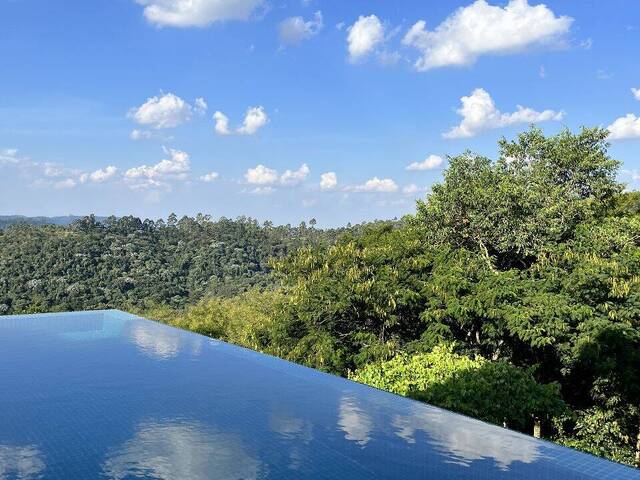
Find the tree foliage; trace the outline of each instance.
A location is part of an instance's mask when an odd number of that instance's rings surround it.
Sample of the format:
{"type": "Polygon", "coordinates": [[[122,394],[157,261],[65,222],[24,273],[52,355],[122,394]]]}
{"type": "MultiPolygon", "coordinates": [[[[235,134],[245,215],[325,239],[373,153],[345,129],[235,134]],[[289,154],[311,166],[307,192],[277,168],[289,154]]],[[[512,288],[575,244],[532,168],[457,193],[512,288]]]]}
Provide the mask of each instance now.
{"type": "Polygon", "coordinates": [[[561,397],[558,383],[540,384],[535,380],[531,371],[516,367],[505,361],[491,361],[479,356],[473,358],[455,353],[453,344],[442,344],[429,352],[411,355],[401,354],[388,361],[367,365],[350,376],[354,380],[379,388],[420,400],[496,424],[503,424],[522,430],[530,430],[535,420],[550,420],[566,413],[568,409],[561,397]]]}

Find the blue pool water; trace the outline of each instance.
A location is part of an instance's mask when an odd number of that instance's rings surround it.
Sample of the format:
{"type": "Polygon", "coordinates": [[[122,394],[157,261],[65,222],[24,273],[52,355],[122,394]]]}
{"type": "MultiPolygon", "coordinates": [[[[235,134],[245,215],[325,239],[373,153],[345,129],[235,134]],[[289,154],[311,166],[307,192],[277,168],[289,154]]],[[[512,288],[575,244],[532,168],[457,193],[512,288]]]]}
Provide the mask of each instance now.
{"type": "Polygon", "coordinates": [[[329,375],[117,311],[0,317],[0,479],[129,479],[133,478],[249,480],[258,479],[475,479],[565,479],[627,480],[640,478],[638,471],[329,375]]]}

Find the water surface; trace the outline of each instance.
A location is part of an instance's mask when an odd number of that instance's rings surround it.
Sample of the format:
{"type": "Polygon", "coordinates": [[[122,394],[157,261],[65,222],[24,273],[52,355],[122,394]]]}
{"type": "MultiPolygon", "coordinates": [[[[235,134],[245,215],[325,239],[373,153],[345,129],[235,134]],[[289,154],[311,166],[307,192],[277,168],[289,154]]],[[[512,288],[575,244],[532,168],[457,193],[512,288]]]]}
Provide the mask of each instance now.
{"type": "Polygon", "coordinates": [[[533,438],[218,341],[116,311],[0,317],[0,480],[11,479],[193,479],[247,480],[268,479],[430,479],[615,480],[640,479],[638,471],[533,438]]]}

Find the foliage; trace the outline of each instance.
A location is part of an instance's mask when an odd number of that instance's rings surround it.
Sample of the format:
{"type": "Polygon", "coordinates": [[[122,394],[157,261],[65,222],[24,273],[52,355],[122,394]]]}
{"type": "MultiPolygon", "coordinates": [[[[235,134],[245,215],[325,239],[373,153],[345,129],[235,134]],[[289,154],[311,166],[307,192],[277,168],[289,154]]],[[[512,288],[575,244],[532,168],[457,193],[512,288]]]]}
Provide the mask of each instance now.
{"type": "Polygon", "coordinates": [[[282,335],[279,334],[279,326],[276,322],[283,300],[282,296],[279,292],[251,290],[233,297],[226,298],[222,297],[208,298],[186,308],[182,312],[160,306],[145,311],[145,316],[188,330],[256,350],[280,356],[285,356],[290,347],[281,344],[282,335]]]}
{"type": "Polygon", "coordinates": [[[254,220],[245,218],[212,220],[207,216],[177,218],[172,214],[168,220],[144,221],[134,217],[108,218],[99,222],[92,216],[77,220],[68,227],[48,225],[36,226],[19,224],[0,231],[0,313],[101,308],[138,308],[145,305],[167,304],[173,307],[180,307],[208,296],[228,296],[245,291],[253,287],[264,288],[270,285],[268,258],[278,258],[304,245],[330,243],[345,229],[319,230],[302,224],[297,227],[286,226],[260,225],[254,220]]]}
{"type": "Polygon", "coordinates": [[[433,187],[427,201],[418,203],[417,223],[426,227],[425,234],[437,243],[444,243],[479,253],[500,269],[527,267],[544,246],[569,239],[577,225],[592,218],[621,188],[615,178],[618,163],[606,154],[608,131],[601,129],[583,129],[577,136],[566,130],[553,137],[545,137],[540,129],[532,128],[510,143],[504,139],[499,142],[499,158],[496,162],[469,152],[450,159],[444,182],[433,187]]]}
{"type": "MultiPolygon", "coordinates": [[[[567,432],[560,421],[558,425],[558,434],[555,439],[558,443],[599,456],[605,457],[618,462],[634,466],[635,437],[629,433],[627,412],[621,411],[615,408],[592,407],[587,410],[579,411],[569,421],[574,424],[571,433],[567,432]]],[[[636,412],[632,417],[638,418],[637,407],[636,412]]]]}
{"type": "Polygon", "coordinates": [[[352,374],[352,379],[372,386],[417,399],[496,424],[504,424],[522,430],[531,430],[535,418],[549,419],[567,412],[567,407],[561,398],[558,384],[538,384],[529,370],[523,370],[504,361],[489,361],[480,356],[473,358],[455,353],[453,345],[441,344],[429,352],[411,355],[401,354],[386,362],[370,364],[352,374]]]}
{"type": "Polygon", "coordinates": [[[398,343],[407,338],[416,338],[421,326],[415,321],[425,302],[418,293],[423,282],[422,273],[430,264],[423,254],[424,246],[412,229],[402,228],[390,223],[369,226],[359,237],[346,236],[331,247],[305,248],[273,264],[281,280],[287,299],[284,315],[288,323],[295,324],[299,341],[294,359],[309,365],[344,374],[348,369],[393,353],[398,343]],[[322,355],[322,362],[317,362],[316,344],[319,338],[334,353],[329,357],[322,355]]]}

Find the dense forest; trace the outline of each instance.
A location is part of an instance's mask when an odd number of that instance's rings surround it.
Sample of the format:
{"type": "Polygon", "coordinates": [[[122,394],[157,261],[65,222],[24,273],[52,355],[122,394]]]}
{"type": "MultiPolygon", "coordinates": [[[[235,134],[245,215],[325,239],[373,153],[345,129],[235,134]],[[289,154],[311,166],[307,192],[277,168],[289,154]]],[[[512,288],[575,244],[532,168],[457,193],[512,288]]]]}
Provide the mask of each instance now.
{"type": "Polygon", "coordinates": [[[262,225],[249,218],[211,220],[206,214],[178,219],[173,213],[167,220],[141,220],[135,217],[109,218],[99,221],[93,216],[75,220],[68,226],[31,224],[20,221],[0,231],[0,314],[13,313],[108,308],[140,309],[157,304],[181,307],[205,297],[234,295],[253,287],[262,289],[269,284],[269,260],[282,257],[304,246],[317,246],[333,243],[342,232],[349,230],[358,231],[359,226],[330,230],[314,229],[315,220],[295,226],[274,226],[268,222],[262,225]]]}
{"type": "Polygon", "coordinates": [[[500,140],[497,160],[466,152],[450,159],[443,179],[417,207],[416,212],[398,221],[380,222],[337,230],[317,230],[314,226],[278,227],[246,219],[213,221],[205,216],[152,222],[131,218],[75,221],[70,227],[13,225],[0,233],[0,313],[111,307],[129,308],[169,323],[425,401],[631,465],[640,466],[640,194],[626,191],[617,178],[619,163],[608,155],[607,131],[596,128],[547,136],[533,127],[513,140],[500,140]]]}

